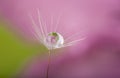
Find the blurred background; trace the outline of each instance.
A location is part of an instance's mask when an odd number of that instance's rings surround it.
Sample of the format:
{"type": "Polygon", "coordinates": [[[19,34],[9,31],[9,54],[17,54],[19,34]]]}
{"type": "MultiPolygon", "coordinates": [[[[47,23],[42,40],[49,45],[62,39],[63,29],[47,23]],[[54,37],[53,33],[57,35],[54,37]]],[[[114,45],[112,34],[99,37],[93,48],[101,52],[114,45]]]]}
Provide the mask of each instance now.
{"type": "MultiPolygon", "coordinates": [[[[69,37],[75,33],[80,33],[80,36],[85,37],[86,37],[86,39],[71,47],[65,48],[67,49],[58,50],[58,52],[53,52],[51,65],[50,68],[49,78],[120,78],[120,23],[120,0],[0,0],[0,78],[10,78],[15,76],[17,75],[22,77],[20,78],[35,78],[36,76],[40,78],[45,78],[46,75],[47,59],[48,56],[46,48],[38,41],[34,39],[32,26],[30,19],[28,16],[28,13],[32,15],[36,23],[38,24],[38,16],[35,8],[39,8],[43,19],[44,23],[46,22],[48,30],[52,26],[50,25],[51,21],[51,16],[53,16],[53,21],[52,25],[54,29],[54,27],[58,17],[62,12],[62,16],[59,23],[57,32],[61,32],[59,33],[64,34],[68,33],[65,36],[69,37]]],[[[80,37],[75,37],[78,38],[80,37]]]]}
{"type": "Polygon", "coordinates": [[[19,71],[23,68],[20,67],[24,67],[25,63],[29,60],[27,59],[30,59],[37,54],[46,54],[42,52],[46,51],[45,50],[45,48],[39,44],[31,43],[31,44],[17,36],[15,32],[13,32],[13,30],[9,28],[10,26],[10,24],[7,24],[1,17],[0,20],[0,78],[11,78],[11,76],[13,76],[18,73],[16,72],[19,71]]]}

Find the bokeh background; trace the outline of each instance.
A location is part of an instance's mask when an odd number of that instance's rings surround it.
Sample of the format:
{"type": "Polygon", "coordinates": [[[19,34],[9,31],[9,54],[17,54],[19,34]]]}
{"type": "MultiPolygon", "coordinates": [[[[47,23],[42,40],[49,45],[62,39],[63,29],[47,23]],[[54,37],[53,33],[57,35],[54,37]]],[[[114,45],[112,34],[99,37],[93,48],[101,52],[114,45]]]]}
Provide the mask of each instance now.
{"type": "Polygon", "coordinates": [[[21,39],[18,37],[17,36],[14,31],[13,33],[12,30],[8,28],[11,25],[6,23],[7,22],[2,22],[4,21],[1,17],[0,20],[1,18],[0,23],[0,78],[11,78],[11,76],[13,76],[18,73],[16,72],[19,71],[21,67],[25,66],[24,65],[27,61],[27,59],[29,59],[33,57],[34,55],[39,54],[40,56],[40,53],[43,54],[42,52],[46,51],[44,50],[46,49],[42,46],[38,44],[37,45],[28,43],[29,42],[26,42],[22,39],[21,39]]]}
{"type": "MultiPolygon", "coordinates": [[[[59,14],[63,11],[63,14],[59,25],[58,32],[60,32],[63,34],[69,33],[68,34],[67,36],[72,36],[70,35],[79,31],[80,35],[86,37],[86,39],[71,47],[69,47],[65,49],[60,50],[57,52],[53,53],[49,76],[49,78],[120,78],[120,22],[120,0],[0,0],[0,78],[10,78],[16,76],[20,76],[24,78],[33,78],[36,76],[40,78],[45,78],[46,69],[47,65],[47,52],[46,48],[39,43],[40,42],[35,40],[32,33],[33,29],[31,27],[32,25],[29,19],[28,14],[29,12],[32,16],[33,14],[34,21],[38,23],[37,17],[36,8],[39,8],[41,12],[43,19],[47,22],[47,26],[48,30],[51,26],[50,25],[51,20],[50,19],[52,14],[54,17],[54,23],[57,19],[59,14]]],[[[55,24],[53,24],[54,28],[55,24]]]]}

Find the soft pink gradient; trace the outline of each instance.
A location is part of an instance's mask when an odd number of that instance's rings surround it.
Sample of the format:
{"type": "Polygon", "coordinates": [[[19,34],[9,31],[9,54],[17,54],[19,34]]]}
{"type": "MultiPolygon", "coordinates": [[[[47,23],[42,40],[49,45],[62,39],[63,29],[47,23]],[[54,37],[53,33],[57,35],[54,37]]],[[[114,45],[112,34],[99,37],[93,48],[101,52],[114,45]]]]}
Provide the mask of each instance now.
{"type": "MultiPolygon", "coordinates": [[[[83,36],[84,36],[88,37],[84,40],[80,42],[80,44],[70,47],[69,50],[68,50],[63,53],[59,55],[53,56],[49,75],[49,78],[120,78],[120,26],[120,0],[18,0],[0,0],[0,11],[5,18],[10,20],[11,22],[15,24],[15,28],[19,29],[20,33],[24,33],[24,36],[28,38],[28,39],[31,38],[32,33],[31,32],[31,25],[32,25],[27,15],[28,13],[32,13],[37,22],[37,19],[36,8],[40,8],[41,13],[44,18],[48,23],[48,27],[49,29],[50,19],[50,15],[52,14],[56,20],[58,15],[63,11],[63,15],[60,22],[58,32],[60,32],[63,34],[70,32],[67,36],[74,34],[74,32],[79,32],[83,36]]],[[[47,60],[40,61],[37,57],[29,64],[28,68],[25,69],[23,77],[24,75],[32,78],[35,76],[39,76],[39,78],[45,78],[47,60]]]]}

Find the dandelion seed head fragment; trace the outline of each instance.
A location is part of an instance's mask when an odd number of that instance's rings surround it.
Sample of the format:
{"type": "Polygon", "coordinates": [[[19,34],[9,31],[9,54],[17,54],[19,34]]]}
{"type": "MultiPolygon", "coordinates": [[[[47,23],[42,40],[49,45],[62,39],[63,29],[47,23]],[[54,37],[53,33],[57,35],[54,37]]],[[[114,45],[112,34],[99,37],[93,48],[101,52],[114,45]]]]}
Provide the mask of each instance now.
{"type": "MultiPolygon", "coordinates": [[[[32,26],[34,31],[31,32],[33,32],[36,39],[41,43],[49,50],[61,48],[74,45],[75,44],[82,40],[86,39],[85,38],[75,39],[77,40],[73,40],[71,39],[76,37],[75,36],[80,35],[80,33],[76,33],[74,34],[72,33],[69,37],[65,38],[63,35],[67,32],[61,34],[61,32],[64,32],[62,31],[60,32],[59,30],[59,32],[57,31],[59,24],[61,16],[60,15],[55,23],[57,24],[54,26],[53,27],[51,23],[52,29],[52,31],[48,31],[49,28],[48,27],[44,21],[43,23],[42,17],[40,13],[39,9],[37,10],[38,12],[38,17],[39,25],[36,24],[35,20],[34,20],[32,15],[30,13],[30,18],[33,25],[32,26]]],[[[53,20],[52,18],[51,22],[53,20]]]]}

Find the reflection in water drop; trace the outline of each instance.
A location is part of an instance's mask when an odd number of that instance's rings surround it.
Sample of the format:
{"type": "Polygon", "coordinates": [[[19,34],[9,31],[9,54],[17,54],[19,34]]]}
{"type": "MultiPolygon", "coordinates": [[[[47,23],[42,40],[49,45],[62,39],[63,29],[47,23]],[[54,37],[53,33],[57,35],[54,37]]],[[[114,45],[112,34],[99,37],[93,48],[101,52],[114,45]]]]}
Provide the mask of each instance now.
{"type": "Polygon", "coordinates": [[[56,32],[51,32],[44,38],[44,42],[45,46],[49,49],[53,49],[60,48],[62,47],[64,43],[64,39],[62,35],[56,32]]]}

